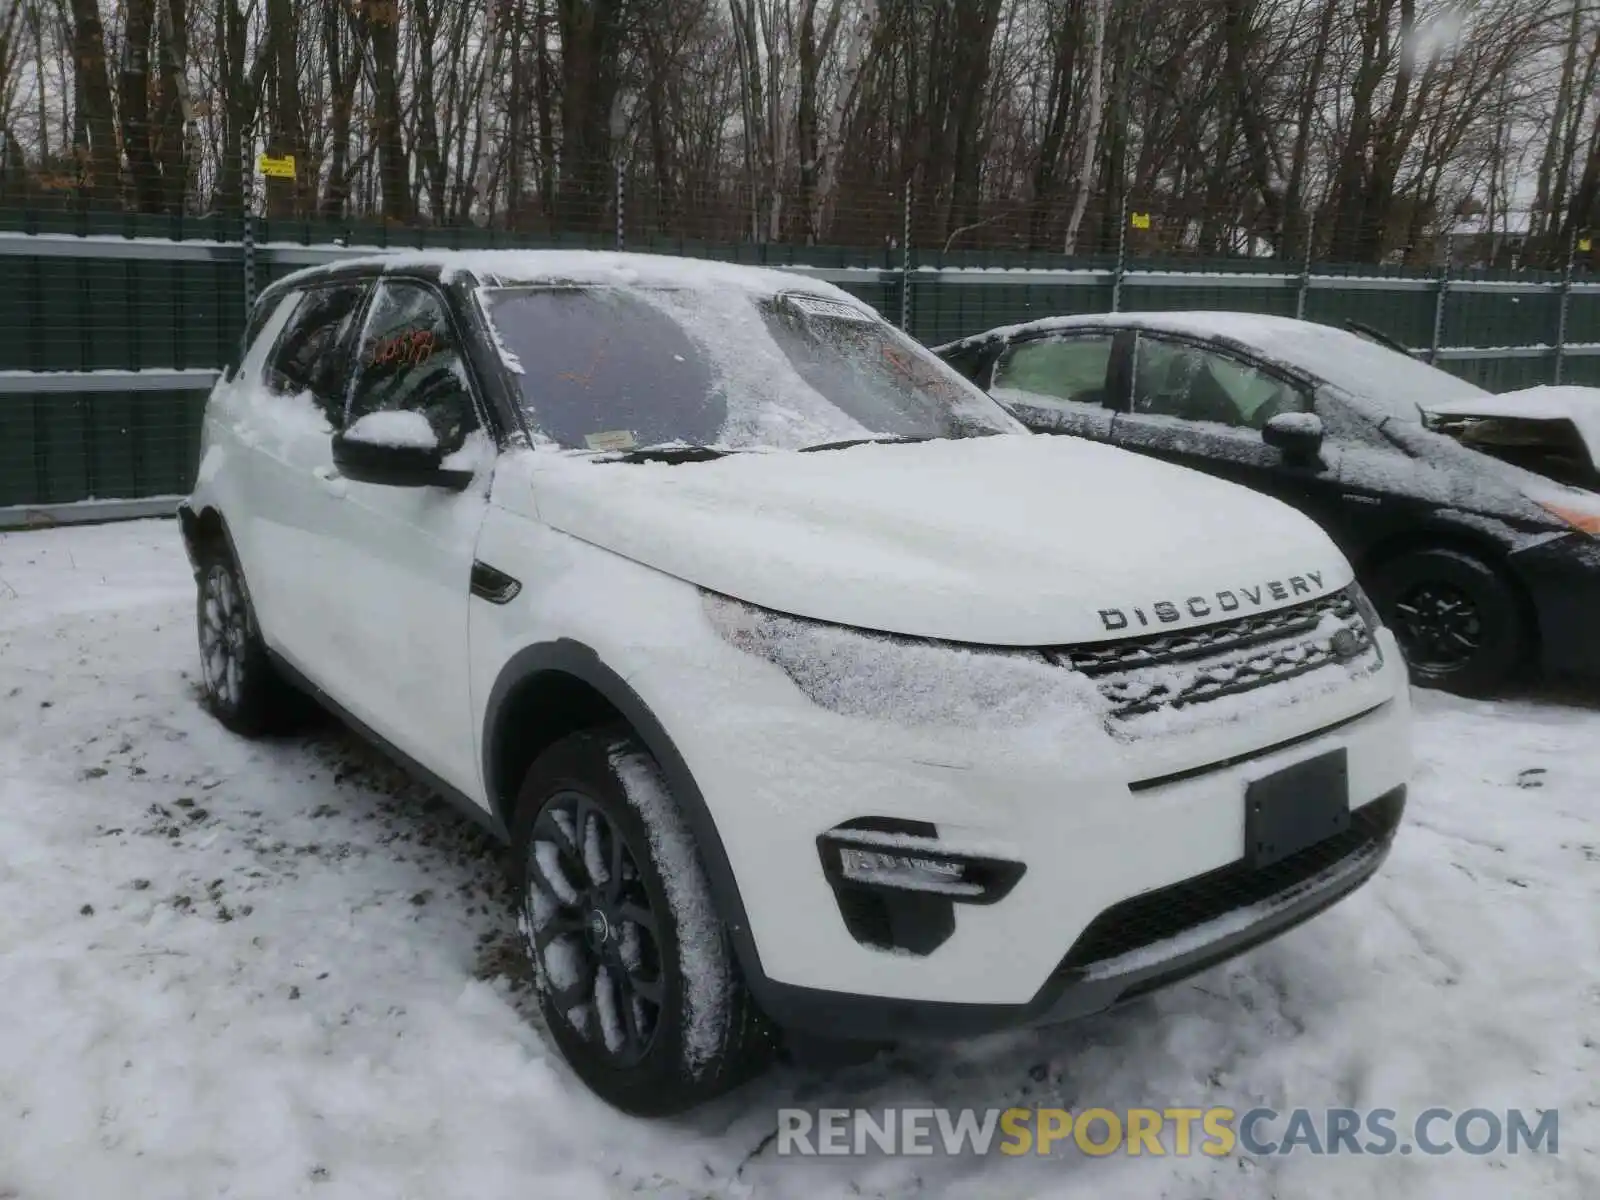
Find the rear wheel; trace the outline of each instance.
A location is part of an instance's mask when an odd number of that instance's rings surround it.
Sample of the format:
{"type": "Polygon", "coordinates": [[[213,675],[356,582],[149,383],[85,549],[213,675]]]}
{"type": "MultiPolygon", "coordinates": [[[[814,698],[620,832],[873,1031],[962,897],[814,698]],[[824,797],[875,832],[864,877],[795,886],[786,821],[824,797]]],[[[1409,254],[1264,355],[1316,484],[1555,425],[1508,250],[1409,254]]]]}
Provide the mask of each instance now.
{"type": "Polygon", "coordinates": [[[286,731],[301,723],[312,706],[309,700],[282,679],[272,664],[261,636],[236,562],[223,543],[213,541],[199,551],[197,621],[202,681],[208,707],[227,729],[247,736],[286,731]]]}
{"type": "Polygon", "coordinates": [[[771,1038],[739,975],[731,946],[718,916],[690,834],[654,759],[624,727],[571,734],[544,752],[530,768],[520,794],[513,832],[514,864],[522,897],[522,928],[545,1023],[563,1057],[591,1090],[618,1109],[643,1117],[680,1112],[728,1090],[755,1072],[770,1053],[771,1038]]]}
{"type": "Polygon", "coordinates": [[[1442,547],[1410,551],[1379,564],[1371,574],[1371,596],[1385,622],[1395,633],[1416,684],[1472,695],[1488,693],[1505,684],[1520,669],[1533,638],[1516,588],[1500,571],[1470,554],[1442,547]]]}

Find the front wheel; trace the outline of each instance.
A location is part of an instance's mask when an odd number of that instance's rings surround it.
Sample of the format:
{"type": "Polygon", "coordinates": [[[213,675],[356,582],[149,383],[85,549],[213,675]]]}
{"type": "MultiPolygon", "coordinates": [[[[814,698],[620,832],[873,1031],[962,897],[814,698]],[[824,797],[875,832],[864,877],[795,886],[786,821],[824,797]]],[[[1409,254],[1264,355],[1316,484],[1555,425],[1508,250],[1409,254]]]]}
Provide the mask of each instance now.
{"type": "Polygon", "coordinates": [[[764,1022],[745,988],[692,839],[655,760],[625,728],[580,731],[553,745],[534,762],[520,791],[513,832],[514,868],[522,900],[521,926],[546,1027],[566,1061],[591,1090],[621,1111],[644,1117],[682,1112],[736,1086],[764,1062],[771,1044],[764,1022]]]}
{"type": "Polygon", "coordinates": [[[1485,695],[1506,684],[1522,665],[1531,641],[1529,626],[1514,585],[1494,567],[1466,553],[1443,547],[1410,551],[1382,563],[1371,573],[1370,592],[1380,615],[1396,636],[1416,684],[1470,695],[1485,695]]]}

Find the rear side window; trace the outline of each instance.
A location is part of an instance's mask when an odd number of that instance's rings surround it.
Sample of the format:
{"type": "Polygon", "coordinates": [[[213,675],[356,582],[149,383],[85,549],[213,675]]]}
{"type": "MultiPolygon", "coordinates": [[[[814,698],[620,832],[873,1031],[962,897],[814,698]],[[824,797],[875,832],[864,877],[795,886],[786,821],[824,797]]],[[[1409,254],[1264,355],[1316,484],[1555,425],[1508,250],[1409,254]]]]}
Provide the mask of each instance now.
{"type": "Polygon", "coordinates": [[[1113,339],[1110,334],[1073,337],[1051,337],[1012,345],[1003,352],[995,367],[991,386],[994,390],[1024,393],[1032,400],[1053,400],[1103,405],[1113,339]]]}
{"type": "Polygon", "coordinates": [[[349,376],[348,337],[359,312],[365,290],[363,284],[320,287],[303,292],[279,339],[266,368],[265,382],[270,390],[284,394],[309,393],[336,429],[341,424],[344,389],[349,376]]]}

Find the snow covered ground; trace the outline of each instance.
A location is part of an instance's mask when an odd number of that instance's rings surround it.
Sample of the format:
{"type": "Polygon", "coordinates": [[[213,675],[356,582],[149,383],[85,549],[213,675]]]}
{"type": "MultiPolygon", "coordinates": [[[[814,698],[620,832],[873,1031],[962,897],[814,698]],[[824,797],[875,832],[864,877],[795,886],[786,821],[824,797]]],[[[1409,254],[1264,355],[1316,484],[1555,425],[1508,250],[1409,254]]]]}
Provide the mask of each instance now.
{"type": "Polygon", "coordinates": [[[1600,1182],[1600,705],[1536,699],[1490,705],[1419,696],[1419,767],[1408,822],[1381,877],[1348,902],[1278,942],[1169,991],[1076,1026],[882,1058],[847,1070],[784,1068],[726,1101],[678,1122],[649,1124],[616,1116],[575,1083],[532,1025],[493,846],[334,727],[298,740],[251,745],[224,732],[196,704],[192,588],[173,522],[145,523],[0,535],[0,1199],[161,1197],[551,1197],[1051,1197],[1596,1197],[1600,1182]],[[817,1106],[1338,1106],[1560,1109],[1560,1154],[1553,1157],[1024,1158],[778,1159],[769,1138],[782,1104],[817,1106]]]}

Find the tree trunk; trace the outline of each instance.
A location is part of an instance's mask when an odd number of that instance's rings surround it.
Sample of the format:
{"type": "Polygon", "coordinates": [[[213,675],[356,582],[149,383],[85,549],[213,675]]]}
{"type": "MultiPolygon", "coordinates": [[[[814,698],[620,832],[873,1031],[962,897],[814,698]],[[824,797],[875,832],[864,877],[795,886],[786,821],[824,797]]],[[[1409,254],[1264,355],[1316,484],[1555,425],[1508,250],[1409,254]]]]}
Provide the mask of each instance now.
{"type": "Polygon", "coordinates": [[[411,220],[410,197],[407,178],[407,164],[403,139],[398,57],[399,35],[399,9],[395,0],[377,0],[365,6],[373,57],[375,134],[383,218],[389,222],[404,224],[411,220]]]}
{"type": "Polygon", "coordinates": [[[417,69],[415,91],[417,133],[415,145],[428,195],[431,219],[436,223],[442,223],[445,213],[446,166],[440,151],[435,69],[436,15],[428,0],[410,0],[417,37],[417,69]]]}
{"type": "Polygon", "coordinates": [[[1284,203],[1283,251],[1302,258],[1307,252],[1306,242],[1312,235],[1312,224],[1305,210],[1304,185],[1308,164],[1311,128],[1319,100],[1321,79],[1332,37],[1335,0],[1323,0],[1324,7],[1318,24],[1312,51],[1312,59],[1301,94],[1296,124],[1296,133],[1284,203]]]}
{"type": "Polygon", "coordinates": [[[342,217],[349,194],[349,162],[351,129],[356,91],[361,79],[361,65],[366,55],[369,27],[363,20],[346,24],[340,0],[324,0],[322,29],[325,61],[329,80],[329,153],[327,178],[319,209],[322,219],[335,222],[342,217]],[[343,32],[348,27],[351,32],[351,44],[346,48],[343,32]]]}
{"type": "Polygon", "coordinates": [[[1069,6],[1066,11],[1049,13],[1052,50],[1044,107],[1047,115],[1035,161],[1033,176],[1029,245],[1041,245],[1049,219],[1063,153],[1070,141],[1072,119],[1076,111],[1073,101],[1077,53],[1081,42],[1076,6],[1069,6]]]}
{"type": "Polygon", "coordinates": [[[111,90],[106,60],[104,35],[97,0],[72,0],[77,111],[87,149],[84,171],[84,191],[93,200],[112,203],[120,197],[120,175],[111,90]]]}
{"type": "Polygon", "coordinates": [[[156,125],[158,133],[157,153],[164,189],[164,210],[172,214],[181,213],[190,194],[193,171],[201,156],[202,146],[186,76],[189,48],[186,0],[160,0],[160,24],[161,68],[156,125]]]}
{"type": "Polygon", "coordinates": [[[877,18],[877,0],[862,0],[861,11],[845,32],[841,63],[833,102],[830,108],[826,131],[819,149],[820,166],[812,205],[811,226],[819,240],[825,237],[832,222],[833,208],[838,188],[840,162],[843,152],[844,133],[849,115],[856,103],[861,80],[864,53],[873,36],[877,18]]]}
{"type": "Polygon", "coordinates": [[[610,121],[618,90],[623,0],[556,0],[557,25],[561,49],[561,132],[559,216],[568,228],[599,232],[605,228],[612,173],[610,121]]]}
{"type": "Polygon", "coordinates": [[[150,52],[154,29],[154,0],[127,0],[118,86],[123,148],[137,211],[154,214],[162,209],[164,191],[154,152],[149,108],[150,84],[150,52]]]}
{"type": "Polygon", "coordinates": [[[1086,211],[1093,180],[1093,169],[1103,109],[1103,64],[1108,12],[1110,0],[1096,0],[1091,35],[1091,56],[1088,107],[1084,120],[1076,195],[1064,238],[1064,254],[1075,254],[1079,230],[1086,211]]]}
{"type": "Polygon", "coordinates": [[[265,184],[266,212],[269,217],[285,217],[302,213],[297,197],[308,172],[304,143],[302,108],[299,80],[297,24],[291,0],[267,0],[266,10],[273,41],[272,68],[272,106],[268,118],[266,152],[273,157],[292,156],[295,161],[296,176],[292,179],[268,177],[265,184]]]}

